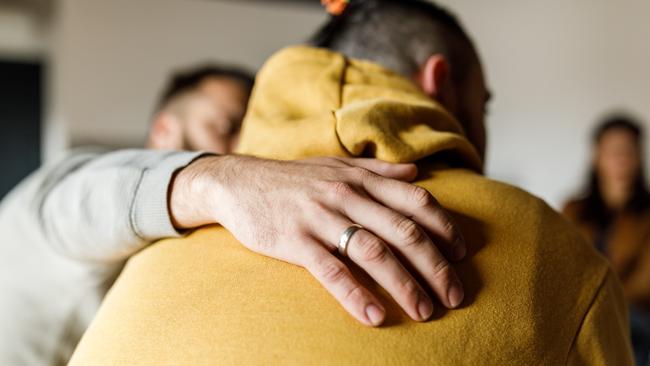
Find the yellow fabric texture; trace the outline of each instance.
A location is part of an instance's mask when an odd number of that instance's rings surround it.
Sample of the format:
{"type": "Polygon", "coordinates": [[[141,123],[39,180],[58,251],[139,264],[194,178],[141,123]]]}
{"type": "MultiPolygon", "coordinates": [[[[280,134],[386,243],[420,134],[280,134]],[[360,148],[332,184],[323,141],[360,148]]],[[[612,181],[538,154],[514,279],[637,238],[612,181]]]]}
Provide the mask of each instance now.
{"type": "Polygon", "coordinates": [[[296,46],[279,52],[269,60],[258,76],[242,136],[240,152],[265,157],[287,159],[318,155],[371,156],[394,162],[418,161],[421,173],[418,184],[430,191],[454,215],[469,243],[468,257],[455,265],[467,291],[462,309],[447,311],[438,305],[432,321],[414,323],[373,283],[354,267],[353,272],[384,299],[388,313],[386,324],[378,329],[365,327],[348,315],[305,269],[251,253],[220,226],[206,227],[184,238],[161,241],[131,258],[73,356],[72,365],[200,365],[313,364],[346,365],[377,364],[406,365],[434,364],[439,365],[632,365],[626,314],[621,287],[605,262],[562,217],[540,200],[512,186],[491,181],[477,173],[482,167],[477,153],[464,137],[462,127],[440,106],[426,97],[410,81],[370,63],[347,59],[338,53],[296,46]]]}

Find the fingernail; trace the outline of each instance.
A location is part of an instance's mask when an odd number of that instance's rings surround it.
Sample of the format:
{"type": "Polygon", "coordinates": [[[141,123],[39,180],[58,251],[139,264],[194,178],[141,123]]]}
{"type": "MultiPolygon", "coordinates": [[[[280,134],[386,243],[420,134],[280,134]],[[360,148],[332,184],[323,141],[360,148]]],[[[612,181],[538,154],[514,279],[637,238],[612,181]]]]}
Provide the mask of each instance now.
{"type": "Polygon", "coordinates": [[[453,249],[453,254],[454,260],[459,260],[463,259],[467,252],[465,243],[460,239],[458,239],[455,244],[455,245],[453,249]]]}
{"type": "Polygon", "coordinates": [[[422,295],[421,299],[418,304],[418,312],[422,320],[426,320],[432,315],[433,311],[433,305],[431,301],[427,297],[423,296],[422,295]]]}
{"type": "Polygon", "coordinates": [[[384,311],[377,306],[373,304],[371,304],[366,307],[366,314],[368,318],[373,326],[377,326],[381,324],[383,322],[384,316],[384,311]]]}
{"type": "Polygon", "coordinates": [[[461,304],[463,300],[464,296],[464,292],[460,284],[454,284],[456,285],[452,285],[448,292],[448,300],[450,304],[451,307],[454,308],[461,304]]]}

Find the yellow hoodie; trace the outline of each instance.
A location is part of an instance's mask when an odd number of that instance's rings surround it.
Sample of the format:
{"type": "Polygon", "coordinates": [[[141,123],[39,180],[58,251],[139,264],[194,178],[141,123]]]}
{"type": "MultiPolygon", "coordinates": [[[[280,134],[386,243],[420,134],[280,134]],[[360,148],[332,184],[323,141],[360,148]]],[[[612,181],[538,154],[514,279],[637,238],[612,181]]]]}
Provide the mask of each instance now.
{"type": "Polygon", "coordinates": [[[632,365],[627,319],[620,286],[605,261],[565,221],[540,200],[516,188],[489,180],[477,173],[481,168],[481,161],[456,120],[409,81],[374,64],[347,58],[325,50],[294,46],[272,56],[258,76],[241,141],[241,152],[269,158],[290,159],[319,155],[372,156],[392,162],[420,161],[421,176],[418,184],[429,190],[454,214],[469,242],[469,256],[455,266],[467,290],[463,308],[444,312],[439,305],[434,321],[414,323],[372,283],[368,286],[384,296],[388,314],[386,325],[376,329],[359,324],[303,269],[249,252],[220,226],[198,230],[186,238],[158,242],[131,259],[75,353],[71,365],[192,365],[317,364],[340,365],[380,364],[495,365],[632,365]]]}

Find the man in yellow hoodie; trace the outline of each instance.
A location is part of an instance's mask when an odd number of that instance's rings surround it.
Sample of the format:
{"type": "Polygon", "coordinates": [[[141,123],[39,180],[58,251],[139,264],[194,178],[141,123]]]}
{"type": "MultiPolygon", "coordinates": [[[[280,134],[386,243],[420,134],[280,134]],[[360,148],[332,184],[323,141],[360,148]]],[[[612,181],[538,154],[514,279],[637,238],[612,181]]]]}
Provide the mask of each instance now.
{"type": "MultiPolygon", "coordinates": [[[[483,108],[489,97],[477,52],[456,19],[443,9],[422,1],[355,0],[333,4],[338,13],[316,37],[316,44],[333,50],[299,47],[286,49],[273,56],[259,73],[242,134],[240,152],[261,157],[291,159],[322,155],[375,157],[390,162],[417,162],[420,169],[419,185],[435,195],[453,213],[468,242],[468,256],[454,267],[466,288],[462,308],[448,311],[436,306],[435,320],[416,324],[360,269],[369,262],[381,262],[408,252],[410,246],[389,239],[387,244],[368,239],[367,231],[357,226],[373,215],[373,210],[333,226],[322,224],[329,213],[313,218],[317,240],[331,243],[352,268],[356,277],[384,300],[386,320],[382,328],[367,328],[350,318],[304,269],[248,252],[223,227],[199,229],[186,238],[163,241],[144,250],[130,261],[71,360],[73,365],[157,364],[333,364],[556,365],[561,364],[632,365],[625,308],[619,284],[605,261],[561,217],[540,200],[516,188],[480,176],[485,141],[483,108]]],[[[341,185],[331,193],[331,199],[356,200],[359,194],[341,185]]],[[[418,273],[425,279],[436,267],[418,273]]]]}

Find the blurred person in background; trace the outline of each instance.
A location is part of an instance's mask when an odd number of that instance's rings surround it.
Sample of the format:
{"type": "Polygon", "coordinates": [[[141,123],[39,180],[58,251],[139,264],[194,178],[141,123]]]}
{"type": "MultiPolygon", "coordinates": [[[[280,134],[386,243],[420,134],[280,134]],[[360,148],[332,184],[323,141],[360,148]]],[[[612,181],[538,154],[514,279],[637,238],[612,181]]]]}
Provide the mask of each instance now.
{"type": "Polygon", "coordinates": [[[650,364],[650,194],[647,188],[643,166],[643,133],[640,124],[630,117],[624,115],[610,116],[596,129],[593,139],[593,163],[586,192],[582,198],[569,202],[564,209],[565,215],[576,224],[587,239],[610,260],[612,266],[622,283],[625,295],[630,305],[630,317],[633,343],[637,364],[644,366],[650,364]]]}
{"type": "Polygon", "coordinates": [[[146,147],[157,149],[167,149],[197,151],[209,151],[214,153],[223,154],[232,152],[237,143],[248,100],[254,81],[251,75],[238,69],[233,69],[208,65],[175,73],[163,93],[153,120],[146,147]]]}
{"type": "Polygon", "coordinates": [[[174,171],[187,164],[201,154],[187,151],[207,151],[217,153],[229,153],[236,142],[253,81],[253,76],[243,71],[212,65],[177,72],[172,76],[161,97],[152,121],[146,150],[126,150],[110,152],[100,147],[77,149],[56,163],[43,166],[14,188],[0,203],[0,230],[3,236],[0,242],[0,365],[43,365],[64,363],[93,315],[104,293],[128,256],[154,238],[178,235],[175,229],[165,221],[167,187],[174,171]]]}
{"type": "MultiPolygon", "coordinates": [[[[243,71],[208,66],[182,72],[172,78],[152,119],[146,148],[108,152],[101,149],[77,149],[59,161],[44,166],[20,183],[0,204],[0,345],[0,365],[53,365],[64,364],[96,312],[105,294],[129,257],[158,239],[181,236],[184,230],[215,223],[249,236],[243,242],[251,246],[274,247],[281,239],[285,251],[304,262],[305,253],[296,249],[303,245],[301,235],[313,231],[304,216],[340,203],[322,203],[312,193],[324,185],[361,182],[363,177],[375,179],[358,190],[390,186],[385,194],[409,195],[416,187],[402,181],[413,180],[418,170],[413,164],[390,164],[370,159],[321,158],[292,162],[228,155],[235,146],[254,78],[243,71]],[[303,210],[287,211],[289,205],[301,205],[303,210]],[[288,189],[277,194],[277,187],[289,185],[288,189]],[[282,223],[267,219],[281,215],[282,223]],[[224,194],[235,196],[235,200],[222,199],[224,194]],[[242,187],[256,187],[248,191],[237,191],[242,187]]],[[[414,204],[410,208],[427,209],[430,214],[420,222],[440,228],[437,243],[448,258],[463,258],[464,242],[447,215],[433,199],[423,207],[414,204]]],[[[367,195],[361,201],[347,207],[349,211],[359,213],[367,204],[378,204],[387,210],[375,216],[379,221],[394,213],[390,203],[382,203],[367,195]]],[[[462,286],[446,277],[438,282],[462,293],[462,286]]],[[[427,237],[428,250],[436,253],[439,264],[447,261],[427,237]]],[[[357,298],[348,298],[346,305],[359,307],[364,304],[357,298]]],[[[397,232],[400,228],[393,224],[388,229],[397,232]]]]}

